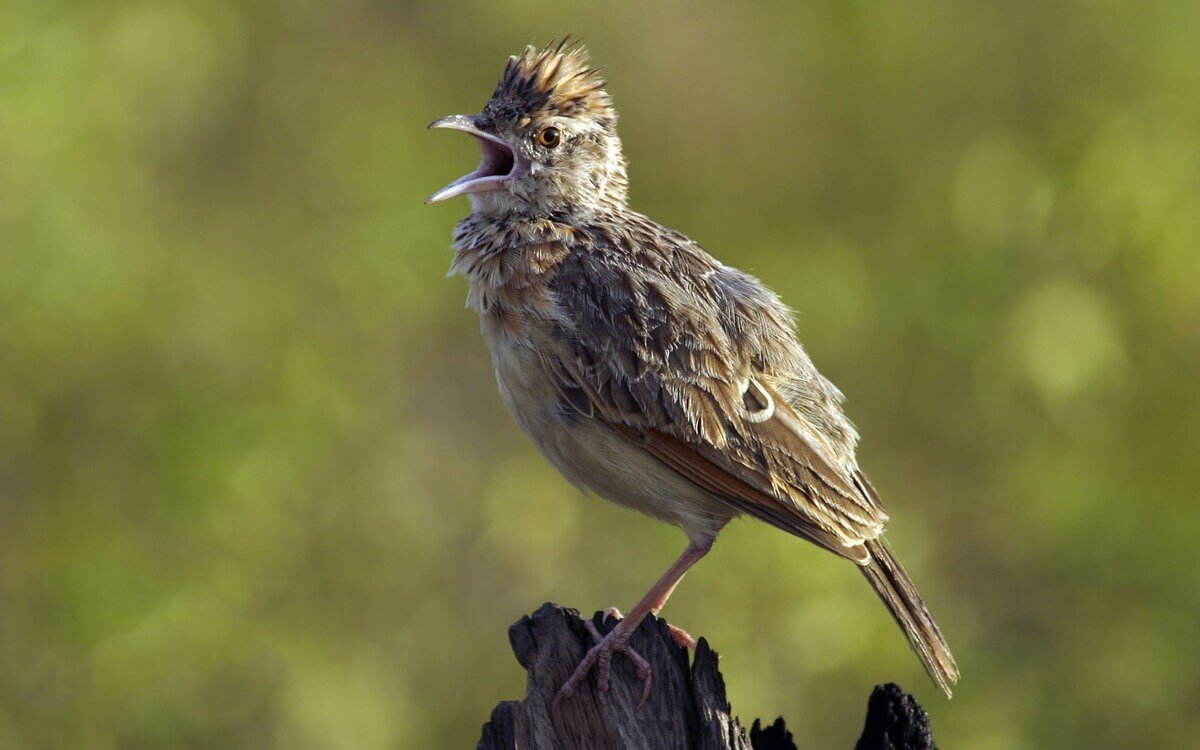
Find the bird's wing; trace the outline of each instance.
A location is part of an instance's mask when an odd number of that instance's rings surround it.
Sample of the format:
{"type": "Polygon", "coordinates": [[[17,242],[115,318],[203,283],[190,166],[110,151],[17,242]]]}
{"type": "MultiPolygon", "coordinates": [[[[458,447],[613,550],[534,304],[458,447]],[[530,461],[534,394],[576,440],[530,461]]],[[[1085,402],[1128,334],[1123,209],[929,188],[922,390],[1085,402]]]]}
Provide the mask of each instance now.
{"type": "Polygon", "coordinates": [[[727,270],[700,252],[682,248],[640,256],[627,245],[619,251],[603,246],[571,255],[551,284],[562,325],[543,352],[543,364],[566,404],[585,417],[599,420],[704,489],[740,510],[865,565],[871,559],[862,543],[879,535],[887,518],[873,490],[853,464],[840,459],[837,446],[778,391],[779,375],[760,370],[740,352],[737,336],[729,333],[717,274],[727,270]]]}

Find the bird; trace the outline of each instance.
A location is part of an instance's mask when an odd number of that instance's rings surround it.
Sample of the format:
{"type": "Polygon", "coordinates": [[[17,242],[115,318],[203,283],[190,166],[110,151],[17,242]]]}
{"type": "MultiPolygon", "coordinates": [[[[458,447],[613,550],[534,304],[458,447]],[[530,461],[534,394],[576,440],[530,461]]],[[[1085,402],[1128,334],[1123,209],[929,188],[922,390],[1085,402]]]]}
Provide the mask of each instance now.
{"type": "MultiPolygon", "coordinates": [[[[442,117],[428,127],[461,131],[476,138],[483,154],[477,168],[428,197],[427,204],[468,196],[472,211],[454,227],[450,275],[466,277],[468,306],[478,313],[502,398],[516,423],[550,463],[574,486],[680,528],[688,536],[688,547],[635,605],[603,636],[588,622],[594,642],[555,698],[572,697],[595,668],[600,692],[609,689],[613,654],[624,653],[642,682],[642,703],[650,693],[653,675],[649,663],[629,646],[630,635],[649,614],[657,615],[686,572],[709,552],[719,532],[734,517],[750,516],[825,549],[857,566],[895,619],[932,680],[948,697],[960,674],[949,647],[915,586],[882,537],[889,514],[855,457],[859,434],[843,413],[843,394],[817,370],[799,341],[790,309],[756,277],[720,262],[690,238],[629,208],[627,165],[617,131],[618,116],[600,70],[590,65],[585,45],[568,37],[511,56],[490,99],[479,114],[442,117]]],[[[679,643],[695,646],[684,630],[672,630],[679,643]]]]}

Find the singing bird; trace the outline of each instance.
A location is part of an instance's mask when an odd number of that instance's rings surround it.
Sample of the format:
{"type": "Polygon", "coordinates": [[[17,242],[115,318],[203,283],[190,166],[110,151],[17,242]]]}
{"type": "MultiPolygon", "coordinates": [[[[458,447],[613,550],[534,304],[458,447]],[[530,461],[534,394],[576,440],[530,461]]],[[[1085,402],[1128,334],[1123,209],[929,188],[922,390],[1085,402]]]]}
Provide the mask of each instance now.
{"type": "Polygon", "coordinates": [[[452,271],[469,281],[467,304],[479,314],[503,400],[520,427],[568,481],[595,494],[681,528],[690,540],[684,552],[607,635],[600,636],[558,694],[569,697],[595,666],[600,690],[608,689],[612,654],[622,652],[634,663],[648,696],[652,679],[649,664],[628,646],[631,634],[648,614],[657,614],[687,570],[709,551],[719,531],[735,516],[750,515],[844,558],[857,566],[895,618],[934,682],[949,696],[959,673],[945,639],[908,576],[881,537],[888,516],[877,493],[856,462],[857,432],[842,412],[842,393],[817,371],[799,342],[788,308],[755,277],[720,262],[686,236],[628,208],[626,166],[611,98],[581,45],[563,42],[510,57],[496,90],[480,114],[447,116],[430,124],[474,135],[483,150],[479,167],[429,197],[430,203],[468,195],[472,211],[454,230],[452,271]]]}

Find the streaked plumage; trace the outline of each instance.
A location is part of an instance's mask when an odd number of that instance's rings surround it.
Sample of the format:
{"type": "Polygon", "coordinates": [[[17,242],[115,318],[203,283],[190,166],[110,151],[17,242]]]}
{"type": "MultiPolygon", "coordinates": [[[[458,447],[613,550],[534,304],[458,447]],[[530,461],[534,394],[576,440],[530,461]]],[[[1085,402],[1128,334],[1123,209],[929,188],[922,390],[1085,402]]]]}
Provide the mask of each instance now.
{"type": "MultiPolygon", "coordinates": [[[[504,400],[520,426],[568,480],[605,498],[681,527],[693,542],[689,550],[698,560],[726,521],[744,512],[857,563],[900,624],[934,680],[947,692],[958,675],[952,656],[914,587],[880,539],[888,514],[854,457],[858,434],[842,413],[842,394],[815,369],[797,338],[788,309],[754,277],[720,263],[688,238],[626,207],[627,180],[611,102],[580,48],[561,45],[511,58],[493,98],[478,117],[435,122],[474,133],[485,146],[480,169],[434,196],[469,194],[474,210],[455,230],[453,271],[469,280],[468,304],[479,313],[504,400]],[[556,147],[543,147],[550,127],[556,147]]],[[[659,607],[693,559],[684,560],[674,580],[662,580],[630,614],[631,625],[659,607]]]]}

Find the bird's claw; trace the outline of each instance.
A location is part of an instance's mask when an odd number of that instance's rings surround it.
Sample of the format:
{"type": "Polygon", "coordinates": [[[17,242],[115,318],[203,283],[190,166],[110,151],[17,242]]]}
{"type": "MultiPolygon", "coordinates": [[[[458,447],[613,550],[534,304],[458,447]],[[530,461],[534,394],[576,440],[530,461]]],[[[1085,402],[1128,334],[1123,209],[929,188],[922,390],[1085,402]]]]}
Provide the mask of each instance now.
{"type": "MultiPolygon", "coordinates": [[[[596,643],[587,653],[558,693],[554,701],[555,705],[562,699],[573,696],[578,685],[587,677],[593,666],[598,669],[597,686],[600,692],[607,692],[610,687],[612,657],[614,652],[621,651],[632,661],[643,684],[642,695],[637,707],[644,705],[649,696],[652,682],[652,668],[648,661],[627,645],[629,636],[619,625],[607,634],[602,636],[590,619],[583,622],[596,643]]],[[[620,612],[613,608],[605,613],[607,617],[615,613],[617,619],[620,619],[620,612]]]]}
{"type": "Polygon", "coordinates": [[[681,628],[673,625],[668,625],[669,631],[672,637],[679,646],[695,651],[697,647],[697,641],[691,635],[681,628]]]}

